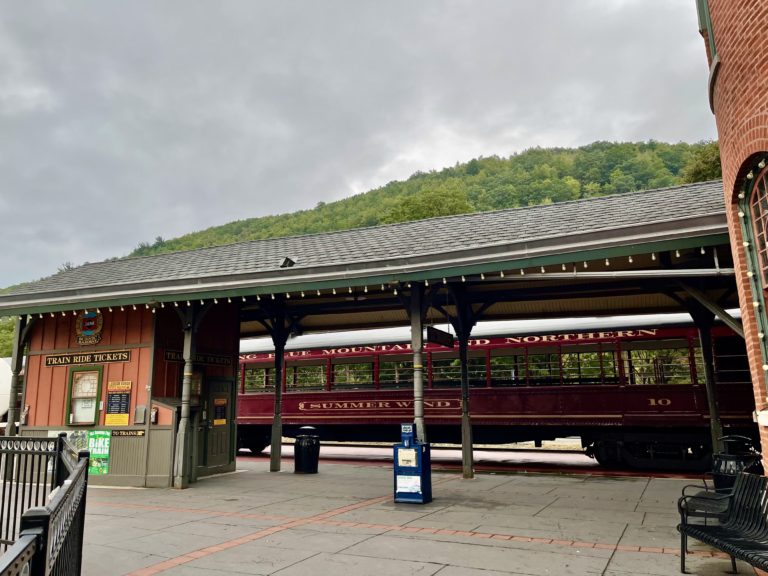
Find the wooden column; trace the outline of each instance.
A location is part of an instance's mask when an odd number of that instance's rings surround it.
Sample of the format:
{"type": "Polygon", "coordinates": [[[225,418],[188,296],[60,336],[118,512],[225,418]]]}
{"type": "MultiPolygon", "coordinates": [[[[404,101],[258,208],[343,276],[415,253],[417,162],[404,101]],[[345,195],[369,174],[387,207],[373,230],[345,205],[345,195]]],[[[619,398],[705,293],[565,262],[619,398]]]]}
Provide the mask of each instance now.
{"type": "Polygon", "coordinates": [[[27,323],[27,317],[21,316],[15,322],[12,346],[11,371],[12,373],[9,392],[9,407],[7,415],[7,423],[5,432],[6,436],[13,436],[17,434],[17,430],[16,423],[19,418],[17,407],[19,395],[21,391],[20,380],[20,374],[23,366],[24,346],[28,329],[32,325],[27,323]]]}
{"type": "Polygon", "coordinates": [[[283,300],[277,299],[271,309],[272,316],[267,326],[270,332],[275,349],[275,358],[274,381],[275,387],[274,412],[271,433],[270,466],[270,472],[279,472],[281,468],[282,426],[282,406],[283,376],[285,369],[285,360],[284,353],[288,335],[288,330],[286,324],[286,310],[283,300]]]}
{"type": "Polygon", "coordinates": [[[710,419],[710,429],[712,441],[713,453],[722,452],[724,447],[722,442],[723,430],[719,409],[719,405],[717,397],[711,329],[714,322],[714,315],[702,306],[692,303],[689,309],[698,331],[704,366],[704,380],[710,419]]]}
{"type": "Polygon", "coordinates": [[[424,443],[428,442],[427,437],[424,416],[424,390],[423,367],[423,311],[422,307],[423,293],[423,287],[419,284],[414,284],[412,290],[410,304],[411,336],[411,342],[413,354],[413,376],[414,398],[414,422],[416,430],[417,439],[424,443]]]}
{"type": "Polygon", "coordinates": [[[473,457],[473,443],[470,404],[470,396],[468,370],[468,344],[472,329],[476,323],[478,318],[485,309],[481,308],[477,313],[473,308],[467,294],[465,286],[458,284],[449,286],[449,292],[454,302],[456,311],[454,316],[449,317],[456,334],[459,344],[459,355],[461,366],[461,427],[462,449],[462,470],[463,478],[468,479],[474,478],[473,457]]]}
{"type": "Polygon", "coordinates": [[[461,382],[461,427],[462,449],[462,474],[464,479],[470,479],[474,477],[473,460],[473,443],[470,410],[469,380],[468,376],[467,353],[468,349],[469,331],[458,335],[459,345],[459,350],[461,382]]]}
{"type": "Polygon", "coordinates": [[[176,439],[174,465],[174,487],[180,489],[185,488],[189,485],[190,477],[192,442],[192,432],[190,422],[190,404],[194,371],[194,357],[196,345],[196,325],[196,304],[192,304],[183,311],[178,313],[182,316],[182,328],[184,333],[183,354],[184,367],[183,372],[181,400],[181,410],[176,439]]]}

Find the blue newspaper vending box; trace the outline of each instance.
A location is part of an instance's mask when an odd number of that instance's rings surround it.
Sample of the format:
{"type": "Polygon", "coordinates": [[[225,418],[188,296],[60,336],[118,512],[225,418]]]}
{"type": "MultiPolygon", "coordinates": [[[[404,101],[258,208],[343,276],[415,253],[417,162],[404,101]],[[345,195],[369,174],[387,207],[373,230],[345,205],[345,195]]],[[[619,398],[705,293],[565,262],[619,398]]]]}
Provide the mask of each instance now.
{"type": "Polygon", "coordinates": [[[432,501],[431,478],[430,447],[428,443],[419,442],[415,437],[413,424],[401,424],[401,443],[394,445],[394,484],[395,502],[406,503],[428,503],[432,501]]]}

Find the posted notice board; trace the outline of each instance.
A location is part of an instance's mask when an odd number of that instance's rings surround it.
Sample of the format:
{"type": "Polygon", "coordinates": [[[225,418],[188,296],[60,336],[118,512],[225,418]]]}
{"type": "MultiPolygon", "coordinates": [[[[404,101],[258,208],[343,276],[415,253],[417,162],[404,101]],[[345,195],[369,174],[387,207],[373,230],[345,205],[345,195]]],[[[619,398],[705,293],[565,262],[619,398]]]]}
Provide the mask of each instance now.
{"type": "Polygon", "coordinates": [[[132,381],[112,381],[107,383],[107,399],[105,421],[105,426],[128,426],[131,402],[132,381]]]}

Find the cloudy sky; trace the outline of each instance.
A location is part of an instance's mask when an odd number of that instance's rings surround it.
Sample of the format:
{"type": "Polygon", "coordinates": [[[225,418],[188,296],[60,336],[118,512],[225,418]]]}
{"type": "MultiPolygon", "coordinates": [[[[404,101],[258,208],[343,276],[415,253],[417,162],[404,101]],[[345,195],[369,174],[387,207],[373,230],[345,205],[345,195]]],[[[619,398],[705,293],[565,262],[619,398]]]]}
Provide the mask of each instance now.
{"type": "Polygon", "coordinates": [[[698,31],[694,0],[307,0],[151,1],[83,0],[39,2],[0,1],[0,287],[49,275],[65,262],[76,264],[128,254],[139,242],[171,237],[238,219],[308,208],[407,177],[416,170],[436,169],[482,155],[506,155],[534,146],[577,146],[597,140],[695,141],[717,137],[708,105],[706,56],[698,31]]]}

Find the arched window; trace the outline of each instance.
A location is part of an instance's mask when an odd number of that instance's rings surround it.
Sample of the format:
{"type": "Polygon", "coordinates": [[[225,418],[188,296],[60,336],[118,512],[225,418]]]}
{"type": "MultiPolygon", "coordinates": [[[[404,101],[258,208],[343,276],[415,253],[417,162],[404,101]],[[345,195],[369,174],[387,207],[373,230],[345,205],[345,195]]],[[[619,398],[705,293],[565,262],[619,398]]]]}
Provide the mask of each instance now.
{"type": "Polygon", "coordinates": [[[757,262],[755,263],[760,271],[763,289],[768,288],[768,167],[761,170],[755,178],[749,201],[749,208],[752,221],[756,256],[757,262]]]}

